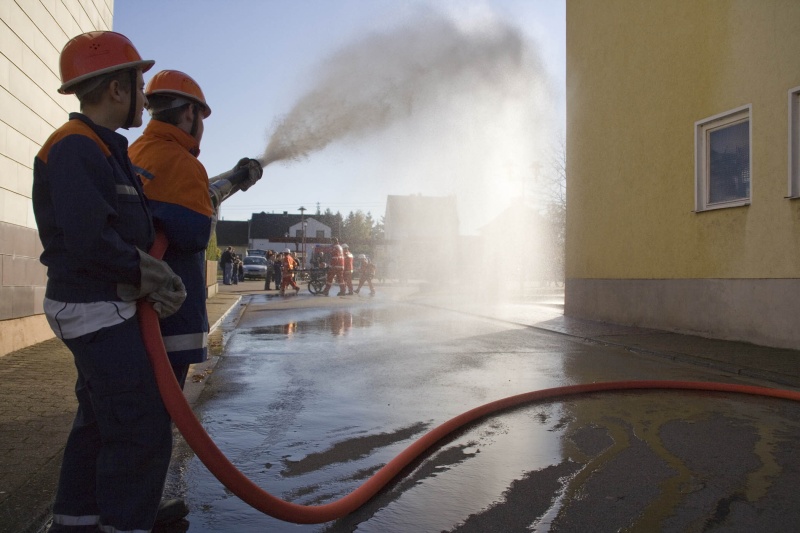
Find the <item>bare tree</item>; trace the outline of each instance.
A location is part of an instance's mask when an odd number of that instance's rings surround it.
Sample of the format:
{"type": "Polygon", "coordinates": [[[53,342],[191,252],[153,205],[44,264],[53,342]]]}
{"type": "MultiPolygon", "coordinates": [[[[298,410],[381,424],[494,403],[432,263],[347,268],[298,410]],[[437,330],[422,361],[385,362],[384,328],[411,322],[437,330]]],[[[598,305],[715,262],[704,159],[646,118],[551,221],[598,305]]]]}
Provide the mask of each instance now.
{"type": "Polygon", "coordinates": [[[544,155],[545,164],[537,178],[543,204],[542,213],[548,223],[548,234],[551,250],[551,256],[549,278],[557,283],[564,283],[564,266],[566,227],[566,211],[567,207],[566,198],[566,140],[563,134],[559,134],[558,138],[548,149],[544,155]]]}
{"type": "Polygon", "coordinates": [[[547,168],[548,171],[545,179],[544,188],[549,205],[555,205],[566,211],[566,140],[562,133],[558,138],[551,146],[546,154],[547,168]]]}

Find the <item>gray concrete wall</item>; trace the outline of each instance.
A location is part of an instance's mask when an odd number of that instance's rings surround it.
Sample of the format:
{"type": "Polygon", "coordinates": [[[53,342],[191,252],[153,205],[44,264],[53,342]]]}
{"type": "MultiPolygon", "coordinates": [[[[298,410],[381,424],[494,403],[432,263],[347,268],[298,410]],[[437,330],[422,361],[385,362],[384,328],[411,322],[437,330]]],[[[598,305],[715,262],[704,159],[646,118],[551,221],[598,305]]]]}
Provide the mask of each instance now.
{"type": "Polygon", "coordinates": [[[743,341],[765,346],[800,349],[800,296],[800,279],[636,279],[632,280],[612,279],[568,279],[565,288],[565,315],[605,322],[639,326],[721,339],[743,341]]]}

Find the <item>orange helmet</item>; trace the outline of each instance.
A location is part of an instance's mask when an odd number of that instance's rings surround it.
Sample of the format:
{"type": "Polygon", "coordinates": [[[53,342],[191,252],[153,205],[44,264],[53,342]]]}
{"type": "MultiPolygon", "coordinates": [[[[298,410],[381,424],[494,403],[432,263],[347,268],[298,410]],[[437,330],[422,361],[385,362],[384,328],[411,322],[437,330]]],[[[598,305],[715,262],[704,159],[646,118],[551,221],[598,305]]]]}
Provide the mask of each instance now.
{"type": "Polygon", "coordinates": [[[179,98],[178,105],[185,103],[179,100],[186,99],[201,105],[203,109],[203,115],[205,119],[211,114],[211,110],[206,101],[203,93],[200,87],[193,78],[182,72],[175,70],[164,70],[159,72],[149,80],[145,89],[145,95],[149,98],[154,95],[159,94],[175,96],[179,98]]]}
{"type": "Polygon", "coordinates": [[[112,31],[94,31],[79,35],[68,41],[62,50],[60,57],[60,69],[62,85],[57,92],[64,94],[72,94],[76,85],[90,78],[119,70],[134,68],[146,72],[154,65],[154,60],[143,60],[138,52],[129,39],[123,35],[112,31]]]}

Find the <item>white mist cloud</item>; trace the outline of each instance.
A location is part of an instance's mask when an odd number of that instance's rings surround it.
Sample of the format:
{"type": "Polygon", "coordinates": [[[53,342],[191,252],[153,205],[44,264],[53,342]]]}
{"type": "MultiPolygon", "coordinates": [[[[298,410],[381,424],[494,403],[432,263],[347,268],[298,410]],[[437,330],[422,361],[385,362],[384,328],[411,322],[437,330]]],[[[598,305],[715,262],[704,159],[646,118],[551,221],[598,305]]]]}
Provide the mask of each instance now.
{"type": "Polygon", "coordinates": [[[320,64],[312,87],[275,126],[262,159],[265,164],[280,161],[288,164],[304,160],[332,143],[361,144],[380,150],[380,166],[363,179],[379,181],[390,186],[389,194],[457,195],[464,230],[471,232],[504,207],[520,190],[520,180],[528,175],[541,147],[552,141],[553,94],[537,48],[515,26],[494,16],[491,11],[480,7],[448,17],[431,12],[417,13],[391,30],[370,34],[341,48],[320,64]]]}

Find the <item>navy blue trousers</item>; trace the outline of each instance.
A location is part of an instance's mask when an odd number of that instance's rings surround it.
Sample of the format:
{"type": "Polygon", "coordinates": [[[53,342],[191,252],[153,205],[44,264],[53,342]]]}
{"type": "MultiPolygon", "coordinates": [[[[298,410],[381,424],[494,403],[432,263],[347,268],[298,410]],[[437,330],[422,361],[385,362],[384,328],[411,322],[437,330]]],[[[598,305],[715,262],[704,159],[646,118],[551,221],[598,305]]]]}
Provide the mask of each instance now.
{"type": "Polygon", "coordinates": [[[148,531],[152,528],[163,489],[171,455],[172,439],[171,421],[161,399],[139,330],[137,318],[133,317],[121,324],[76,338],[64,341],[73,354],[78,373],[75,392],[78,402],[78,409],[65,449],[53,512],[54,521],[50,533],[96,531],[98,527],[109,526],[120,531],[148,531]]]}

